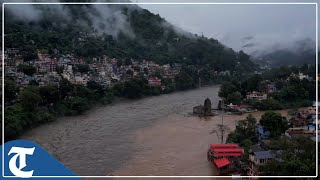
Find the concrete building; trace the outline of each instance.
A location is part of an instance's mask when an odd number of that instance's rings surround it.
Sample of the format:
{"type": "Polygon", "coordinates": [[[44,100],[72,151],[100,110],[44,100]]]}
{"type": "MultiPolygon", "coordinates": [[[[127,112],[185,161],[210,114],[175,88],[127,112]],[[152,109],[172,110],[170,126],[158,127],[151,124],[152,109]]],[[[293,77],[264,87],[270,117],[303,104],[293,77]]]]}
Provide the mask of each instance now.
{"type": "Polygon", "coordinates": [[[160,79],[157,77],[150,77],[148,80],[148,82],[149,86],[158,87],[162,86],[161,85],[161,79],[160,79]]]}
{"type": "Polygon", "coordinates": [[[248,99],[255,100],[259,100],[259,101],[267,99],[267,94],[254,91],[252,92],[247,94],[246,97],[248,99]]]}

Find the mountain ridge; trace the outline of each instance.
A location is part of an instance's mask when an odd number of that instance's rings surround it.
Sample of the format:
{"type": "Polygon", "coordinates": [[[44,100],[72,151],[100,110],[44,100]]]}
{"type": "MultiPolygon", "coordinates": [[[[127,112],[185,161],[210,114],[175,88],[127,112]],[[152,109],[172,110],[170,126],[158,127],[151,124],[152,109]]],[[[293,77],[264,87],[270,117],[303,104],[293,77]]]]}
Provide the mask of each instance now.
{"type": "MultiPolygon", "coordinates": [[[[275,67],[285,65],[295,65],[310,64],[314,64],[315,62],[315,58],[316,52],[315,43],[312,39],[306,38],[304,39],[297,40],[292,43],[288,45],[282,45],[276,44],[268,48],[261,50],[262,49],[255,50],[248,54],[251,54],[253,58],[259,61],[260,60],[268,62],[270,65],[275,67]]],[[[253,46],[250,48],[254,48],[254,44],[253,46]]]]}
{"type": "MultiPolygon", "coordinates": [[[[27,60],[34,58],[34,54],[39,50],[53,54],[53,50],[57,50],[62,54],[72,53],[82,57],[90,58],[94,56],[99,56],[106,55],[121,58],[150,59],[160,64],[182,63],[188,65],[194,65],[201,66],[208,65],[218,71],[228,70],[233,71],[250,71],[255,69],[255,64],[251,61],[249,56],[242,51],[236,52],[232,49],[225,46],[215,39],[191,34],[172,25],[159,15],[156,15],[147,10],[134,5],[107,5],[103,6],[85,5],[58,5],[53,7],[38,5],[30,8],[38,14],[30,14],[26,15],[22,18],[14,14],[16,11],[12,8],[5,12],[6,22],[5,26],[6,40],[5,38],[6,47],[22,47],[24,51],[27,51],[27,60]]],[[[29,12],[25,6],[25,12],[29,12]]]]}

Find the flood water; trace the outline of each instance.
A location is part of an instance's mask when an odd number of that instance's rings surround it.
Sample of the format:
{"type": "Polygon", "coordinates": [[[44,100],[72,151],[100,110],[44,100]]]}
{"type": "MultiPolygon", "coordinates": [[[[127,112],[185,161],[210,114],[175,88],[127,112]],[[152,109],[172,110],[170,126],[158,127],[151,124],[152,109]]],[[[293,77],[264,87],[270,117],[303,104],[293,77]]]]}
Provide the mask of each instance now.
{"type": "MultiPolygon", "coordinates": [[[[27,132],[19,138],[33,140],[52,154],[66,166],[76,174],[81,176],[96,175],[137,175],[141,176],[150,175],[156,176],[161,175],[190,175],[195,176],[199,175],[206,176],[213,175],[213,169],[207,161],[206,156],[206,152],[210,143],[219,143],[220,141],[215,133],[210,133],[221,120],[220,116],[205,118],[194,117],[187,114],[192,112],[193,106],[202,104],[206,98],[210,98],[212,102],[212,106],[217,107],[219,86],[212,86],[199,89],[146,98],[138,100],[122,102],[93,109],[84,115],[71,117],[64,117],[52,123],[41,126],[27,132]]],[[[244,118],[246,116],[236,116],[226,115],[223,122],[233,130],[236,121],[244,118]]]]}

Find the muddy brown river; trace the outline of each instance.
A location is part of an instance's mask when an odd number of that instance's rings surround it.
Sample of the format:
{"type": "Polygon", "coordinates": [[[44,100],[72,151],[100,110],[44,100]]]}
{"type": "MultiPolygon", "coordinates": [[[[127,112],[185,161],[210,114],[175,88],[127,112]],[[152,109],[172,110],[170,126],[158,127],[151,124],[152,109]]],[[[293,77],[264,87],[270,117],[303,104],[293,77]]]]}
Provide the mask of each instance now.
{"type": "MultiPolygon", "coordinates": [[[[217,107],[219,86],[212,86],[199,89],[146,98],[138,100],[121,102],[111,105],[101,107],[91,110],[84,115],[71,117],[64,117],[52,123],[41,126],[27,132],[20,138],[23,139],[33,140],[52,154],[77,175],[85,176],[94,175],[98,176],[111,175],[121,175],[157,176],[163,175],[206,176],[213,175],[213,169],[207,161],[206,156],[206,152],[210,143],[219,143],[220,141],[215,134],[210,133],[221,120],[220,116],[201,118],[188,115],[192,110],[193,106],[202,104],[207,97],[211,99],[213,107],[217,107]]],[[[237,120],[245,119],[246,115],[238,116],[225,115],[224,122],[232,131],[237,120]]],[[[261,116],[260,112],[253,114],[256,116],[261,116]]]]}

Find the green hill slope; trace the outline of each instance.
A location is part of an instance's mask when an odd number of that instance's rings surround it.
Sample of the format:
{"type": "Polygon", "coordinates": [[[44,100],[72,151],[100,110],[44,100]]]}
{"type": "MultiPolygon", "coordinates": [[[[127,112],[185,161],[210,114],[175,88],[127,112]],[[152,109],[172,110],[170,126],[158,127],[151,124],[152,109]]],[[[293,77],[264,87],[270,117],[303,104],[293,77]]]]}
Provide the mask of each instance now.
{"type": "MultiPolygon", "coordinates": [[[[88,59],[105,55],[118,58],[132,58],[138,60],[146,59],[154,61],[160,64],[173,63],[180,63],[188,65],[206,65],[215,70],[220,71],[228,70],[232,71],[245,72],[254,70],[255,64],[249,58],[249,56],[242,52],[236,52],[231,49],[224,46],[215,39],[205,37],[191,34],[178,29],[159,16],[152,13],[135,5],[33,5],[30,13],[36,13],[31,15],[26,13],[22,18],[17,16],[17,8],[13,7],[8,7],[5,11],[5,48],[14,47],[23,49],[25,60],[31,60],[36,57],[35,53],[39,50],[53,54],[54,50],[58,50],[60,54],[64,54],[71,53],[88,59]]],[[[25,6],[25,12],[30,8],[30,4],[29,7],[25,6]]]]}

